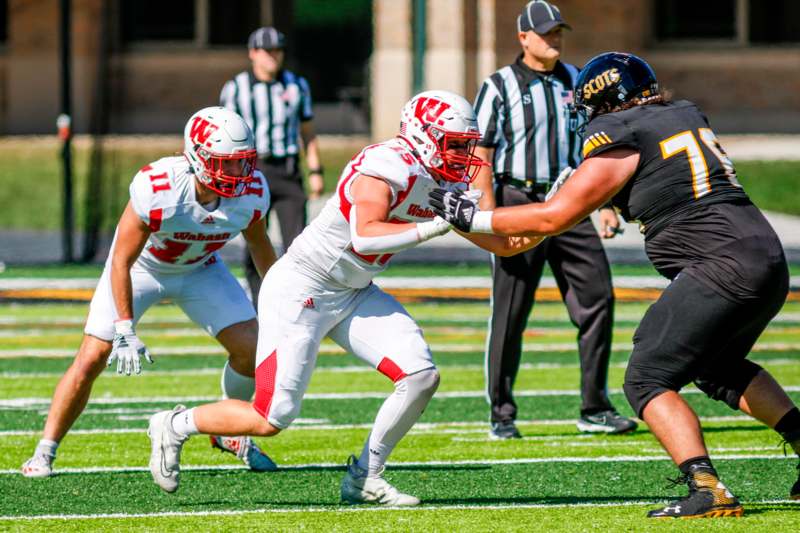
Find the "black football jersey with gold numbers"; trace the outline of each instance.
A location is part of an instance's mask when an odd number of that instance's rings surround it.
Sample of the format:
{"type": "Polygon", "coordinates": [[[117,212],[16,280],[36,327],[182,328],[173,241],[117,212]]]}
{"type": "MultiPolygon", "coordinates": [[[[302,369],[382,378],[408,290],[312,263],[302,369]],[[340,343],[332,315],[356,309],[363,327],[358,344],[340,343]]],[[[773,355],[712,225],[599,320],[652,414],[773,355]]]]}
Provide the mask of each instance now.
{"type": "Polygon", "coordinates": [[[684,100],[669,103],[638,106],[624,111],[601,115],[591,120],[586,128],[583,147],[583,158],[596,156],[614,148],[627,147],[639,152],[640,160],[636,173],[613,199],[613,203],[626,220],[640,222],[647,238],[651,237],[671,221],[699,206],[731,201],[747,200],[747,196],[738,181],[733,165],[720,145],[705,116],[693,103],[684,100]]]}

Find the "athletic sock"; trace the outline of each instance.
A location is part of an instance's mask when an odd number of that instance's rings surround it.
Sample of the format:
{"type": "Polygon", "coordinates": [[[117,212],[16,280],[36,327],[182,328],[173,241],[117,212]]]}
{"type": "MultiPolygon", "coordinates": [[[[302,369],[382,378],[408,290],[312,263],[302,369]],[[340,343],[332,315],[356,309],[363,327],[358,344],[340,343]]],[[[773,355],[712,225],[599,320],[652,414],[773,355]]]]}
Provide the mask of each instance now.
{"type": "Polygon", "coordinates": [[[790,433],[795,433],[800,431],[800,410],[798,407],[794,407],[785,414],[776,425],[774,429],[781,434],[790,433]]]}
{"type": "Polygon", "coordinates": [[[37,445],[35,452],[36,455],[45,455],[55,457],[56,453],[59,443],[55,441],[46,439],[41,439],[37,445]]]}
{"type": "Polygon", "coordinates": [[[200,433],[196,425],[194,418],[194,412],[195,408],[191,408],[177,413],[171,417],[171,425],[176,434],[182,437],[187,437],[198,434],[200,433]]]}
{"type": "Polygon", "coordinates": [[[255,379],[241,374],[232,369],[228,360],[225,365],[222,373],[221,382],[221,386],[224,399],[237,399],[247,401],[251,400],[255,391],[255,379]]]}
{"type": "Polygon", "coordinates": [[[787,412],[776,425],[774,429],[779,433],[792,448],[800,458],[800,409],[795,407],[787,412]]]}
{"type": "Polygon", "coordinates": [[[358,460],[358,466],[367,471],[368,477],[377,477],[381,475],[388,457],[396,445],[406,434],[419,418],[435,391],[438,384],[438,375],[434,369],[427,369],[420,372],[410,375],[395,383],[395,390],[385,401],[377,414],[373,428],[358,460]]]}
{"type": "Polygon", "coordinates": [[[681,463],[678,467],[682,474],[687,475],[691,475],[695,472],[700,471],[712,473],[714,476],[718,476],[716,471],[712,464],[711,459],[707,456],[700,456],[691,458],[681,463]]]}

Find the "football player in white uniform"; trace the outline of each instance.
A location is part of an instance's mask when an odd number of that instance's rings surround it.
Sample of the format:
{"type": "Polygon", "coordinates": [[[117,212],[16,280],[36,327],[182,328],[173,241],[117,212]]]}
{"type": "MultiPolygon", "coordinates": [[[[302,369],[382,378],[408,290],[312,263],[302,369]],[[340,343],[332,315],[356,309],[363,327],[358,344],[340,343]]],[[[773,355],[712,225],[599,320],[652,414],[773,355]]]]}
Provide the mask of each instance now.
{"type": "MultiPolygon", "coordinates": [[[[388,505],[418,505],[418,498],[398,491],[383,478],[384,465],[394,447],[418,419],[437,388],[440,378],[420,328],[396,300],[371,282],[374,276],[385,269],[392,254],[448,232],[450,226],[432,213],[426,194],[438,185],[465,190],[482,162],[472,154],[479,135],[472,106],[460,96],[442,91],[428,91],[415,96],[402,110],[400,134],[394,139],[364,148],[344,169],[336,191],[317,218],[302,233],[264,279],[259,299],[259,328],[255,402],[228,400],[185,410],[181,407],[152,416],[148,433],[152,442],[150,466],[154,481],[169,493],[178,489],[180,451],[185,440],[195,433],[272,436],[289,426],[297,416],[315,364],[321,339],[326,336],[395,382],[395,389],[379,410],[372,430],[359,457],[350,456],[340,495],[345,503],[374,503],[388,505]]],[[[539,240],[477,235],[469,237],[477,244],[503,256],[534,246],[539,240]]]]}
{"type": "MultiPolygon", "coordinates": [[[[120,219],[106,265],[91,302],[83,339],[75,359],[56,387],[41,440],[31,458],[22,465],[22,473],[30,478],[51,476],[58,445],[86,405],[95,379],[116,359],[118,374],[140,374],[142,357],[152,363],[149,352],[136,333],[135,325],[150,306],[166,297],[181,307],[188,317],[216,338],[229,354],[222,376],[223,397],[250,401],[255,389],[254,369],[258,327],[254,308],[241,287],[220,259],[216,251],[241,232],[262,276],[273,265],[276,256],[266,233],[265,214],[270,203],[266,178],[254,168],[256,153],[253,134],[240,116],[222,107],[208,107],[192,115],[184,130],[185,154],[163,158],[140,169],[130,185],[130,199],[120,219]]],[[[213,446],[236,454],[254,470],[275,470],[275,464],[247,437],[210,437],[213,446]]]]}

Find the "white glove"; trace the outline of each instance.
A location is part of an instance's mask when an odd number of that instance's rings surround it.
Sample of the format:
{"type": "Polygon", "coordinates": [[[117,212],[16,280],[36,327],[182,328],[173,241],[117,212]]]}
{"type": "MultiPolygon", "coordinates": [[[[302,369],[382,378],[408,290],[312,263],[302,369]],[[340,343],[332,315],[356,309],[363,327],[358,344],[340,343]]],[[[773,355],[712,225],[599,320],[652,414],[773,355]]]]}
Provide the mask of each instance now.
{"type": "Polygon", "coordinates": [[[548,192],[545,197],[545,202],[551,199],[563,185],[568,178],[576,171],[567,165],[561,172],[553,184],[548,192]]]}
{"type": "Polygon", "coordinates": [[[139,375],[141,371],[140,357],[144,356],[147,361],[152,364],[153,361],[146,347],[138,337],[134,330],[132,320],[119,320],[114,323],[115,333],[112,346],[112,350],[108,360],[108,366],[111,366],[112,362],[117,358],[117,373],[122,374],[131,375],[131,371],[139,375]]]}

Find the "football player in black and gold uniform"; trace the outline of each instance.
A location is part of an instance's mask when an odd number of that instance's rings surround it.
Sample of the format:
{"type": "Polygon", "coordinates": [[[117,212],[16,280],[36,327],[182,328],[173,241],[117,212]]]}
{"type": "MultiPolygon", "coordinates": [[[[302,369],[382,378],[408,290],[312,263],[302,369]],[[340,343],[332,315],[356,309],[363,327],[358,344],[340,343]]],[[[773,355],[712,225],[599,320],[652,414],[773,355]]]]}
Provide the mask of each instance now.
{"type": "MultiPolygon", "coordinates": [[[[680,479],[689,485],[689,496],[647,515],[651,517],[741,516],[743,509],[737,498],[721,483],[708,455],[697,415],[677,392],[692,381],[706,394],[748,414],[777,430],[800,456],[800,411],[768,372],[746,358],[756,340],[783,305],[788,291],[789,274],[781,243],[762,213],[752,204],[736,178],[735,170],[701,111],[691,101],[670,102],[660,91],[653,71],[644,60],[629,54],[605,53],[589,61],[576,82],[576,103],[589,119],[584,138],[584,162],[548,202],[481,212],[467,197],[439,190],[430,194],[436,211],[460,230],[532,237],[562,233],[610,199],[628,221],[637,220],[645,237],[647,254],[658,271],[672,281],[644,316],[634,336],[634,348],[625,375],[624,392],[638,415],[643,418],[681,471],[680,479]]],[[[800,478],[790,490],[790,497],[800,500],[800,478]]]]}

